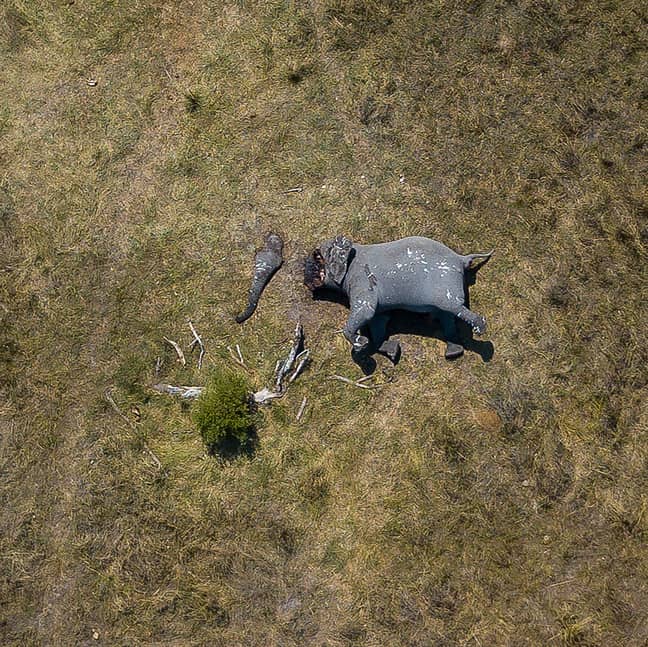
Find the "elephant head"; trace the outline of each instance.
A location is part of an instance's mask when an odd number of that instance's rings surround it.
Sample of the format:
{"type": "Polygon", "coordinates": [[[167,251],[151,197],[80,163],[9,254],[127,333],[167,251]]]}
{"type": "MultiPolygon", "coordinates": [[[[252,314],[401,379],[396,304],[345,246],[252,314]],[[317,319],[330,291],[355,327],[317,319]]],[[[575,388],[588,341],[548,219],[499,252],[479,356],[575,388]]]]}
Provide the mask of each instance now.
{"type": "Polygon", "coordinates": [[[353,242],[344,236],[337,236],[336,238],[324,242],[306,258],[304,272],[304,284],[312,291],[323,287],[333,289],[340,289],[346,275],[353,251],[353,242]]]}

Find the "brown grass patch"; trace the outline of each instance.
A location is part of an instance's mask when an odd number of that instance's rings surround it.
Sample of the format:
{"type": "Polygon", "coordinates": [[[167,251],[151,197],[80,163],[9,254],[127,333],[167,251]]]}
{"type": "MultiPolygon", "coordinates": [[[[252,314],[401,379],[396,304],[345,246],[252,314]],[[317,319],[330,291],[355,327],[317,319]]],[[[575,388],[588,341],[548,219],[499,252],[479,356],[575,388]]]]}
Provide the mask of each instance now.
{"type": "Polygon", "coordinates": [[[482,644],[641,645],[647,640],[646,470],[648,430],[645,272],[647,232],[646,173],[645,10],[640,3],[472,2],[318,1],[305,5],[277,2],[40,2],[9,0],[0,9],[1,102],[0,109],[0,491],[0,632],[3,644],[429,645],[482,644]],[[381,389],[368,392],[322,378],[331,374],[360,375],[338,330],[347,316],[342,306],[310,300],[300,283],[301,259],[318,242],[339,232],[366,243],[407,235],[429,235],[465,252],[497,248],[471,292],[472,307],[488,316],[494,354],[488,362],[474,351],[448,364],[436,338],[403,335],[403,359],[395,369],[379,362],[381,389]],[[207,456],[186,405],[150,393],[156,357],[162,358],[161,379],[184,384],[203,382],[194,360],[180,368],[162,336],[190,343],[190,317],[208,345],[207,367],[229,363],[228,345],[240,344],[254,387],[265,386],[301,317],[313,363],[282,400],[265,411],[254,455],[220,462],[207,456]],[[286,239],[286,265],[267,290],[253,319],[240,328],[232,320],[244,300],[253,251],[270,228],[286,239]],[[103,396],[107,387],[125,418],[118,416],[103,396]],[[294,418],[304,395],[309,403],[300,425],[294,418]]]}

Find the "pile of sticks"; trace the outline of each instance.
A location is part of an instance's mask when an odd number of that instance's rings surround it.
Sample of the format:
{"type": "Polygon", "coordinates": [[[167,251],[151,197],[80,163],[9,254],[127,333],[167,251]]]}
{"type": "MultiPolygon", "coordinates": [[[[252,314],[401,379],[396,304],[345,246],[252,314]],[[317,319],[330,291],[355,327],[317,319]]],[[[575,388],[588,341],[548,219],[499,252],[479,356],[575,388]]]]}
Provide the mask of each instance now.
{"type": "MultiPolygon", "coordinates": [[[[179,396],[184,399],[197,399],[203,391],[203,387],[197,386],[175,386],[168,384],[161,383],[155,384],[150,388],[156,391],[162,393],[179,396]]],[[[191,320],[189,320],[188,325],[193,335],[193,339],[189,347],[191,353],[197,346],[200,350],[198,360],[198,369],[202,370],[203,361],[206,351],[204,344],[201,338],[191,320]]],[[[163,336],[164,341],[174,348],[177,356],[177,360],[183,367],[186,366],[186,357],[180,345],[173,340],[163,336]]],[[[156,361],[155,372],[158,376],[162,365],[162,361],[159,356],[156,361]]]]}
{"type": "Polygon", "coordinates": [[[293,342],[286,359],[278,361],[275,368],[274,383],[274,390],[264,388],[253,394],[254,400],[257,404],[263,404],[274,399],[280,398],[284,396],[288,387],[301,373],[309,360],[310,354],[310,350],[304,349],[304,335],[302,323],[298,323],[294,331],[293,342]]]}
{"type": "MultiPolygon", "coordinates": [[[[304,348],[304,333],[302,324],[298,322],[294,332],[292,344],[286,358],[277,362],[274,375],[272,388],[264,388],[252,394],[255,403],[264,404],[284,396],[289,386],[302,373],[310,358],[310,350],[304,348]]],[[[198,386],[177,386],[158,382],[151,387],[155,391],[191,400],[199,397],[205,388],[198,386]]],[[[199,370],[202,366],[202,362],[205,352],[204,344],[191,322],[188,322],[194,337],[191,347],[192,351],[197,344],[200,349],[198,364],[199,370]]],[[[186,366],[186,359],[179,344],[165,337],[165,341],[175,349],[179,362],[186,366]]],[[[245,366],[240,348],[236,345],[236,354],[228,347],[232,358],[241,365],[245,366]]]]}

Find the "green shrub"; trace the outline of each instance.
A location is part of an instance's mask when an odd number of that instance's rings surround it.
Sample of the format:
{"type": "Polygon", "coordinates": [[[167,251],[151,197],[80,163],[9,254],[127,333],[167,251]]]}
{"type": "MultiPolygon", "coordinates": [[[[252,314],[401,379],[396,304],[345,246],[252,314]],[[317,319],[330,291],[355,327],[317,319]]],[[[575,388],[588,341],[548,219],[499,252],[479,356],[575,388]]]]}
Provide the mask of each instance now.
{"type": "Polygon", "coordinates": [[[250,400],[250,388],[245,378],[223,370],[215,370],[211,376],[209,383],[197,401],[193,411],[193,418],[210,453],[225,455],[234,455],[248,451],[252,448],[256,439],[256,423],[250,400]]]}

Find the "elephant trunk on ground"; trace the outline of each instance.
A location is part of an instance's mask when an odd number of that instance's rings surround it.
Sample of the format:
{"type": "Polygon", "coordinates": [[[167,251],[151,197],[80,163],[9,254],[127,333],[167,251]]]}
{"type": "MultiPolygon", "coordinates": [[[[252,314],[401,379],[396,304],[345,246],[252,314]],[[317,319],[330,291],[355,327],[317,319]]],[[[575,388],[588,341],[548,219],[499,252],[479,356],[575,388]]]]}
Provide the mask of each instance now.
{"type": "Polygon", "coordinates": [[[242,323],[248,319],[255,311],[262,293],[268,283],[276,272],[281,266],[283,262],[283,241],[278,235],[270,233],[266,238],[264,248],[256,253],[252,283],[248,296],[248,304],[245,310],[235,318],[238,323],[242,323]]]}

